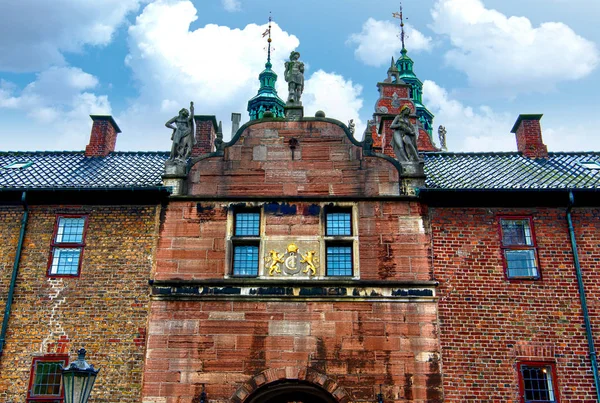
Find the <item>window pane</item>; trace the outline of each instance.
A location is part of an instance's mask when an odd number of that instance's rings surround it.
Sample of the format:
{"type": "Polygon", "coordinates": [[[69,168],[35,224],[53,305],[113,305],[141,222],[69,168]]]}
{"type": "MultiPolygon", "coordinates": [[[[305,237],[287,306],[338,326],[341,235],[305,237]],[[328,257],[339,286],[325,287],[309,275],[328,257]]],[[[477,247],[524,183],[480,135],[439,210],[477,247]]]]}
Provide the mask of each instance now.
{"type": "Polygon", "coordinates": [[[554,402],[555,400],[552,381],[552,367],[542,367],[522,366],[521,369],[524,385],[525,401],[528,402],[532,401],[541,402],[554,402]]]}
{"type": "Polygon", "coordinates": [[[60,396],[61,380],[60,366],[64,365],[64,361],[48,362],[37,361],[35,367],[35,372],[32,390],[32,395],[35,396],[43,395],[50,396],[60,396]]]}
{"type": "Polygon", "coordinates": [[[81,253],[81,248],[53,248],[53,256],[50,274],[59,275],[78,275],[79,262],[81,253]]]}
{"type": "Polygon", "coordinates": [[[502,240],[504,246],[510,246],[514,245],[523,246],[533,246],[533,242],[530,229],[529,220],[507,220],[503,219],[501,222],[503,238],[502,240]]]}
{"type": "Polygon", "coordinates": [[[532,249],[516,250],[505,250],[505,258],[506,260],[508,277],[538,277],[538,272],[536,264],[535,251],[532,249]]]}
{"type": "Polygon", "coordinates": [[[58,228],[55,242],[60,243],[83,243],[83,235],[85,220],[85,218],[72,218],[60,217],[58,223],[58,228]]]}
{"type": "Polygon", "coordinates": [[[259,250],[258,246],[246,245],[242,246],[234,246],[233,269],[233,274],[243,276],[258,276],[259,250]]]}
{"type": "Polygon", "coordinates": [[[260,218],[260,213],[236,213],[235,216],[235,236],[259,236],[260,218]]]}
{"type": "Polygon", "coordinates": [[[327,275],[332,276],[352,276],[352,246],[327,246],[327,275]]]}
{"type": "Polygon", "coordinates": [[[351,213],[341,212],[339,213],[326,213],[326,236],[352,236],[351,227],[351,213]]]}

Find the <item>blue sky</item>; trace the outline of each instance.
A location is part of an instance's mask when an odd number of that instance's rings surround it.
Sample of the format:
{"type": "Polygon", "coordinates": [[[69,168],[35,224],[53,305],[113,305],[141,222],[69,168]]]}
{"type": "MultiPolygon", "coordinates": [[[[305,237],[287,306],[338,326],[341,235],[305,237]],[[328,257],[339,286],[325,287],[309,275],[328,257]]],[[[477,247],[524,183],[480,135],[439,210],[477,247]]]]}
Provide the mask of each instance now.
{"type": "MultiPolygon", "coordinates": [[[[246,103],[258,90],[257,76],[264,67],[266,55],[263,33],[270,11],[273,16],[273,68],[279,75],[278,90],[284,95],[283,64],[292,49],[300,52],[307,67],[303,101],[308,117],[321,108],[330,117],[346,122],[354,118],[360,138],[366,121],[370,118],[378,95],[375,83],[385,78],[390,58],[399,54],[398,26],[391,14],[399,8],[398,0],[303,0],[299,2],[252,0],[104,0],[98,3],[76,0],[0,0],[0,150],[82,150],[89,141],[90,114],[112,114],[123,131],[117,141],[117,150],[169,150],[170,132],[163,123],[194,100],[197,114],[215,115],[223,124],[228,138],[231,112],[240,112],[247,121],[246,103]]],[[[550,150],[600,150],[600,67],[600,3],[596,0],[403,0],[408,32],[407,47],[415,63],[415,71],[424,84],[424,103],[436,116],[433,124],[446,126],[450,151],[508,151],[517,149],[510,130],[519,113],[544,113],[542,123],[544,139],[550,150]]]]}

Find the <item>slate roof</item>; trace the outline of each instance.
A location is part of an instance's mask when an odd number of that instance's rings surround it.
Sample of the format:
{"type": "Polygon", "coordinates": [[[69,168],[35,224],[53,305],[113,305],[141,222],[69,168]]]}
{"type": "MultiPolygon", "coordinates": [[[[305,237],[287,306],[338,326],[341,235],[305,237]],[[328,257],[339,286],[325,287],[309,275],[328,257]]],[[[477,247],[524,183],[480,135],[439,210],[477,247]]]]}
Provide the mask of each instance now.
{"type": "Polygon", "coordinates": [[[548,159],[529,159],[516,152],[494,153],[468,153],[430,152],[423,155],[425,160],[426,186],[431,189],[475,190],[560,189],[600,189],[600,170],[586,168],[580,162],[595,162],[600,164],[600,152],[550,152],[548,159]]]}
{"type": "MultiPolygon", "coordinates": [[[[494,153],[469,153],[430,152],[422,154],[425,161],[426,185],[430,189],[474,190],[581,189],[600,189],[600,171],[584,167],[581,162],[600,162],[600,152],[551,152],[548,159],[529,159],[516,152],[494,153]]],[[[0,189],[48,188],[148,188],[161,186],[164,164],[169,156],[169,152],[114,152],[105,157],[85,157],[83,152],[0,152],[0,189]],[[4,168],[14,162],[32,162],[27,168],[4,168]]]]}
{"type": "Polygon", "coordinates": [[[85,157],[83,152],[0,152],[0,189],[45,188],[134,188],[155,187],[163,185],[161,178],[165,161],[169,156],[169,152],[114,152],[105,157],[85,157]],[[32,162],[30,166],[22,168],[4,168],[14,162],[32,162]]]}

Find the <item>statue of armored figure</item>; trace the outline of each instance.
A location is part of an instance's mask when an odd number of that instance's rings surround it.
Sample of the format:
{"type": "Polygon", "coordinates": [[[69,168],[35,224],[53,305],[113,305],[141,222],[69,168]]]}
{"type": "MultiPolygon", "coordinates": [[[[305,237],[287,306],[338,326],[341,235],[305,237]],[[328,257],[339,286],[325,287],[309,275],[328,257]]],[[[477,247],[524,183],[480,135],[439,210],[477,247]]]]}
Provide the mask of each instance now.
{"type": "Polygon", "coordinates": [[[419,158],[417,146],[417,139],[418,133],[416,128],[410,121],[410,115],[411,111],[409,107],[405,105],[401,109],[400,114],[395,117],[390,127],[393,131],[392,146],[397,159],[401,162],[418,162],[419,158]]]}
{"type": "Polygon", "coordinates": [[[192,150],[195,143],[195,139],[193,127],[194,107],[193,102],[191,102],[189,111],[184,108],[180,109],[178,116],[174,117],[164,124],[165,126],[173,130],[171,138],[172,142],[172,146],[169,161],[175,161],[184,162],[191,156],[192,150]]]}
{"type": "Polygon", "coordinates": [[[286,82],[288,82],[288,89],[289,93],[287,103],[293,105],[302,105],[300,100],[304,87],[304,62],[299,61],[300,53],[293,50],[290,55],[290,61],[285,62],[285,70],[284,77],[286,82]]]}

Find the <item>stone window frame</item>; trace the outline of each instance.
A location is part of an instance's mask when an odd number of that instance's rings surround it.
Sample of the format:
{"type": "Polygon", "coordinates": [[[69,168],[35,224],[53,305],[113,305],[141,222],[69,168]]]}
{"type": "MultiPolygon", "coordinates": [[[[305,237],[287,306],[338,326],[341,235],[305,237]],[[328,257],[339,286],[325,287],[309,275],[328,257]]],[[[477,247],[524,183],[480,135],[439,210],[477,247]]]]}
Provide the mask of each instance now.
{"type": "Polygon", "coordinates": [[[498,231],[505,278],[509,281],[522,281],[541,280],[542,278],[540,263],[538,253],[537,239],[532,216],[526,215],[498,215],[498,231]],[[506,257],[506,251],[513,251],[516,250],[529,250],[533,252],[536,275],[519,276],[510,274],[508,265],[508,261],[506,257]],[[502,225],[503,221],[518,221],[520,220],[528,222],[531,241],[531,245],[507,244],[504,243],[504,233],[502,225]]]}
{"type": "Polygon", "coordinates": [[[356,203],[348,203],[341,202],[333,204],[330,203],[322,205],[322,212],[321,216],[323,240],[321,249],[321,254],[324,265],[323,269],[323,274],[324,278],[345,278],[350,279],[359,277],[359,262],[358,253],[359,249],[358,236],[358,219],[357,211],[358,207],[356,203]],[[352,266],[350,275],[328,275],[327,246],[338,246],[336,245],[351,246],[351,260],[352,266]],[[337,236],[331,236],[327,235],[327,214],[334,213],[342,211],[350,213],[351,231],[351,235],[337,236]]]}
{"type": "Polygon", "coordinates": [[[555,362],[551,361],[517,361],[517,371],[519,382],[519,395],[521,403],[537,403],[541,402],[556,403],[560,403],[559,389],[555,362]],[[526,386],[524,376],[523,374],[524,368],[536,368],[541,369],[544,373],[550,372],[550,376],[546,379],[550,382],[546,384],[546,390],[553,394],[553,400],[538,400],[526,399],[526,386]]]}
{"type": "Polygon", "coordinates": [[[262,241],[264,234],[264,215],[261,207],[257,206],[247,206],[243,207],[233,207],[229,227],[228,232],[229,255],[227,259],[229,263],[229,276],[237,278],[256,278],[260,276],[261,264],[262,241]],[[234,268],[235,248],[239,246],[254,246],[258,248],[258,260],[256,268],[256,274],[234,274],[234,268]],[[257,236],[239,236],[235,235],[237,222],[236,216],[241,213],[259,213],[259,231],[257,236]]]}
{"type": "Polygon", "coordinates": [[[50,354],[48,355],[34,357],[32,361],[26,401],[28,403],[60,403],[64,401],[64,386],[62,382],[62,376],[58,374],[60,381],[60,392],[58,395],[40,394],[33,394],[36,379],[38,364],[41,363],[60,363],[64,367],[68,366],[69,359],[68,355],[56,354],[50,354]]]}
{"type": "Polygon", "coordinates": [[[55,222],[51,241],[47,272],[47,276],[52,278],[63,277],[79,277],[81,272],[81,268],[85,249],[88,226],[88,216],[84,214],[57,214],[55,222]],[[52,273],[54,256],[57,249],[80,249],[77,271],[75,274],[63,273],[52,273]],[[56,241],[58,233],[61,219],[65,218],[69,219],[76,218],[82,219],[84,220],[82,237],[81,242],[60,242],[56,241]]]}

